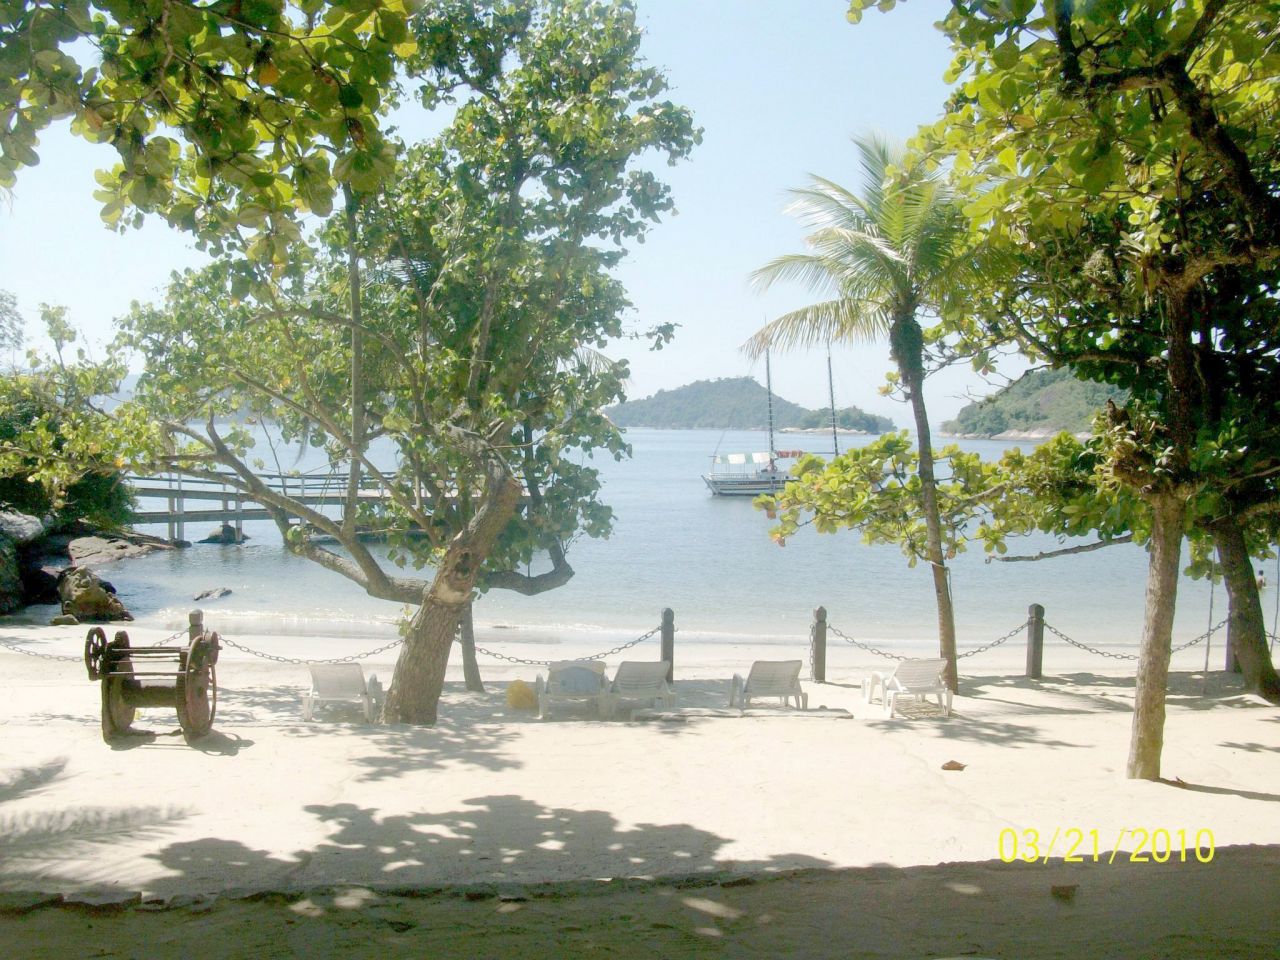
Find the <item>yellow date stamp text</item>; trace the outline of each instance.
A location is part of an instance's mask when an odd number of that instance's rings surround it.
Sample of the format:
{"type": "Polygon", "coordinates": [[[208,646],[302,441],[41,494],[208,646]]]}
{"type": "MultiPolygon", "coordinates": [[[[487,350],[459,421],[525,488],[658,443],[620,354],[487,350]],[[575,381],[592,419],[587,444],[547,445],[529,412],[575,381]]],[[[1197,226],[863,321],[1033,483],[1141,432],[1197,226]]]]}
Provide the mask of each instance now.
{"type": "Polygon", "coordinates": [[[1115,832],[1113,840],[1110,830],[1104,836],[1099,830],[1076,827],[1057,827],[1051,830],[1004,828],[998,835],[998,854],[1002,862],[1047,863],[1054,856],[1060,857],[1063,863],[1106,862],[1150,863],[1187,862],[1210,863],[1215,851],[1213,831],[1204,827],[1198,830],[1136,827],[1124,827],[1115,832]]]}

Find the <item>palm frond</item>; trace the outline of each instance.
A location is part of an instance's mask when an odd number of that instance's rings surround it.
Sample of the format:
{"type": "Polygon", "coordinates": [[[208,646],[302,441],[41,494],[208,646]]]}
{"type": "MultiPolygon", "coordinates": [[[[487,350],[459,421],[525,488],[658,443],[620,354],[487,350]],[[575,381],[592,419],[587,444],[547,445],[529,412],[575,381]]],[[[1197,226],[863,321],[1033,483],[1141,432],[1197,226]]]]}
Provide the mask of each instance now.
{"type": "Polygon", "coordinates": [[[786,349],[817,346],[835,342],[840,343],[870,342],[888,334],[890,317],[879,302],[840,298],[803,307],[780,316],[767,324],[749,338],[741,349],[755,359],[771,348],[786,349]]]}

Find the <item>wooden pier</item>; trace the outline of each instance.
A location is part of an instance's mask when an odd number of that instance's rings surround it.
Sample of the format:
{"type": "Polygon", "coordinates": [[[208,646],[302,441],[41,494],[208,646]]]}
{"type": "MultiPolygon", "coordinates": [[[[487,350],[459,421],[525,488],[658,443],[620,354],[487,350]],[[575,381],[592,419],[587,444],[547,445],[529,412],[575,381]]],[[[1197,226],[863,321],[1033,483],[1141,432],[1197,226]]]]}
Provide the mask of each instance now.
{"type": "MultiPolygon", "coordinates": [[[[145,508],[134,511],[134,522],[140,524],[166,524],[169,539],[183,540],[186,523],[210,522],[234,526],[238,540],[245,520],[272,519],[266,509],[246,496],[244,491],[230,484],[234,474],[226,473],[227,481],[208,478],[198,478],[173,473],[153,476],[128,476],[127,483],[139,502],[164,502],[164,508],[145,508]]],[[[309,474],[269,473],[257,474],[258,479],[275,491],[308,506],[342,506],[346,503],[348,475],[326,472],[309,474]]],[[[379,478],[362,474],[359,492],[360,500],[378,502],[387,498],[379,478]]]]}

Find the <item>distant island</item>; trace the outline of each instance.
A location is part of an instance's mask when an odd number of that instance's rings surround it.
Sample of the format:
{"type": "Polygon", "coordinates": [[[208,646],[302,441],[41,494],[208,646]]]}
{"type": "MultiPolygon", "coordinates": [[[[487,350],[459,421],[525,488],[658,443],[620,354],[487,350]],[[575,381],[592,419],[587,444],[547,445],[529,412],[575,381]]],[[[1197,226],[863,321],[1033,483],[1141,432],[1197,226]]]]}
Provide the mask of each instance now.
{"type": "MultiPolygon", "coordinates": [[[[698,381],[672,390],[661,390],[649,398],[626,402],[606,409],[606,413],[617,426],[668,429],[767,429],[768,395],[765,387],[749,376],[698,381]]],[[[775,395],[773,399],[774,425],[778,430],[821,430],[830,428],[830,410],[810,410],[775,395]]],[[[854,406],[836,410],[836,425],[843,430],[879,434],[897,429],[889,418],[868,413],[854,406]]]]}
{"type": "Polygon", "coordinates": [[[1068,369],[1031,371],[991,396],[961,409],[955,419],[942,424],[942,432],[946,435],[1003,439],[1020,439],[1050,436],[1062,431],[1079,434],[1088,432],[1094,415],[1111,399],[1122,404],[1127,398],[1126,392],[1117,387],[1076,379],[1068,369]]]}

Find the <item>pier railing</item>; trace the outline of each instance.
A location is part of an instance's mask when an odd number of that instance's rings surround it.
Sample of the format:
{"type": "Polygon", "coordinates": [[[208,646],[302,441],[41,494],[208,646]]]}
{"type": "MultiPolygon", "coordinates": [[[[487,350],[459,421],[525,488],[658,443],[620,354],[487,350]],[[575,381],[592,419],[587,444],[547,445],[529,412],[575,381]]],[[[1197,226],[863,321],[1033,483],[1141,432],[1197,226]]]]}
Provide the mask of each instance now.
{"type": "MultiPolygon", "coordinates": [[[[163,501],[166,507],[159,509],[153,506],[135,511],[134,522],[141,524],[166,524],[170,539],[183,540],[185,523],[206,522],[234,524],[238,539],[245,520],[271,519],[270,514],[247,493],[239,476],[228,471],[217,471],[214,477],[195,477],[175,472],[143,476],[131,474],[125,478],[133,494],[141,501],[163,501]]],[[[309,506],[337,506],[346,502],[348,474],[325,470],[305,472],[265,472],[256,474],[257,478],[274,492],[309,506]]],[[[394,475],[386,472],[380,476],[362,472],[357,495],[363,500],[379,501],[385,498],[385,483],[394,475]]]]}

